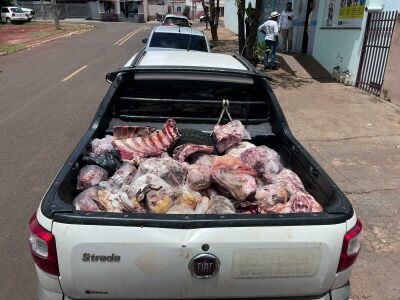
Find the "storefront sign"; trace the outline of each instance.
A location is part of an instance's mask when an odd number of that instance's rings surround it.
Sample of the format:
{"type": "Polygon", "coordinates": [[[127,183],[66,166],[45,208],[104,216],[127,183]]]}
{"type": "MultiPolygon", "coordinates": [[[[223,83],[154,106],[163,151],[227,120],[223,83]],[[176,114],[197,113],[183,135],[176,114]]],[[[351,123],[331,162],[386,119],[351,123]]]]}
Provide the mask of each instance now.
{"type": "Polygon", "coordinates": [[[322,27],[329,28],[361,28],[365,9],[365,4],[366,0],[327,0],[325,10],[324,16],[323,23],[322,27]]]}

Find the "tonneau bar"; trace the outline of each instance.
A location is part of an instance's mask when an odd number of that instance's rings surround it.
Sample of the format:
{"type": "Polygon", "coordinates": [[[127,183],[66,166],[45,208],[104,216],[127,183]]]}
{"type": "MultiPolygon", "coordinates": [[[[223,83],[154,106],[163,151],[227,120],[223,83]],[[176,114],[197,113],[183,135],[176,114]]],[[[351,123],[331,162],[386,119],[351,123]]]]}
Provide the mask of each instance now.
{"type": "MultiPolygon", "coordinates": [[[[191,117],[187,117],[165,116],[147,116],[131,115],[127,115],[113,114],[113,117],[116,118],[125,119],[134,121],[138,120],[151,121],[164,121],[170,118],[171,118],[177,121],[198,122],[216,122],[220,119],[218,118],[211,118],[191,117]]],[[[240,120],[243,124],[247,125],[248,124],[257,124],[266,122],[270,122],[268,118],[253,119],[251,118],[247,119],[243,118],[235,118],[236,120],[240,120]]]]}
{"type": "MultiPolygon", "coordinates": [[[[125,100],[137,102],[145,101],[146,102],[158,102],[175,103],[196,104],[220,104],[222,100],[204,100],[182,99],[173,99],[153,98],[131,97],[124,97],[126,96],[118,98],[121,100],[125,100]]],[[[230,105],[267,105],[267,102],[263,101],[229,101],[230,105]]]]}

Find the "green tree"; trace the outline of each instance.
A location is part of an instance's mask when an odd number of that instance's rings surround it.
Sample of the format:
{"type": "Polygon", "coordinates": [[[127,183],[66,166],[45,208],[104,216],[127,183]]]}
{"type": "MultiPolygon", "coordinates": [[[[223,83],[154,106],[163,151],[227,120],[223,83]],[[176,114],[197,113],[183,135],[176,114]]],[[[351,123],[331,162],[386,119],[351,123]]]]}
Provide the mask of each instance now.
{"type": "Polygon", "coordinates": [[[0,0],[0,7],[5,6],[10,6],[14,5],[14,0],[0,0]]]}
{"type": "Polygon", "coordinates": [[[256,43],[257,39],[257,33],[261,12],[262,0],[256,0],[255,9],[253,10],[250,6],[249,4],[250,10],[248,7],[247,11],[246,11],[248,15],[252,14],[252,21],[250,29],[250,33],[248,33],[248,35],[246,43],[246,51],[245,55],[247,59],[252,60],[254,59],[254,47],[256,43]]]}
{"type": "Polygon", "coordinates": [[[187,4],[184,8],[183,13],[182,14],[188,18],[189,18],[190,12],[190,6],[187,6],[187,4]]]}

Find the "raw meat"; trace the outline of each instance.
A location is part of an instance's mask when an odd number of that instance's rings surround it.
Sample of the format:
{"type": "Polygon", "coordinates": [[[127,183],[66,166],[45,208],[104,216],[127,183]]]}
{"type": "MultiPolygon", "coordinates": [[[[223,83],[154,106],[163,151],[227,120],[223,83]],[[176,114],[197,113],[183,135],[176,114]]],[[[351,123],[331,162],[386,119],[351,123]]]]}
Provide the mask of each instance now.
{"type": "Polygon", "coordinates": [[[282,166],[280,162],[280,158],[278,153],[272,149],[265,146],[257,146],[259,147],[254,147],[246,150],[242,153],[240,157],[243,162],[254,170],[260,175],[274,173],[272,174],[277,174],[282,170],[282,166]]]}
{"type": "Polygon", "coordinates": [[[304,213],[317,212],[321,212],[324,210],[323,209],[319,203],[309,194],[305,192],[299,191],[298,191],[291,195],[290,199],[286,204],[284,208],[279,212],[282,213],[304,213]]]}
{"type": "Polygon", "coordinates": [[[158,157],[165,152],[177,141],[180,136],[176,126],[176,122],[172,119],[168,119],[161,131],[155,132],[147,136],[141,137],[136,137],[125,139],[118,139],[113,142],[114,147],[120,152],[123,160],[128,161],[136,165],[140,163],[142,158],[153,157],[158,157]]]}
{"type": "Polygon", "coordinates": [[[113,129],[113,134],[116,139],[124,139],[136,137],[140,137],[147,136],[156,131],[155,128],[151,127],[137,126],[114,126],[113,129]]]}
{"type": "Polygon", "coordinates": [[[207,208],[206,214],[233,214],[236,212],[233,203],[228,199],[222,196],[211,196],[209,203],[208,210],[207,208]]]}
{"type": "Polygon", "coordinates": [[[240,158],[240,155],[245,151],[248,149],[254,148],[256,147],[255,145],[251,143],[246,141],[243,141],[229,148],[225,151],[225,154],[228,154],[233,156],[237,158],[240,158]]]}
{"type": "Polygon", "coordinates": [[[183,183],[187,173],[185,166],[177,161],[168,157],[161,158],[151,158],[146,160],[145,162],[141,163],[138,169],[137,177],[141,176],[145,174],[152,174],[157,176],[164,180],[167,183],[173,186],[177,186],[183,183]]]}
{"type": "Polygon", "coordinates": [[[94,139],[91,143],[91,152],[95,154],[100,154],[106,152],[108,152],[114,149],[112,143],[115,139],[115,137],[110,135],[106,135],[104,138],[100,139],[94,139]]]}
{"type": "Polygon", "coordinates": [[[124,162],[120,168],[115,172],[113,176],[109,178],[109,180],[105,182],[101,182],[99,185],[104,188],[108,189],[115,193],[124,185],[130,185],[137,171],[136,167],[130,163],[124,162]]]}
{"type": "Polygon", "coordinates": [[[212,162],[214,157],[214,155],[212,155],[201,153],[196,153],[192,155],[190,159],[191,164],[201,165],[207,167],[211,169],[212,162]]]}
{"type": "Polygon", "coordinates": [[[100,183],[102,181],[106,179],[107,179],[108,175],[107,171],[100,167],[96,165],[87,165],[83,167],[80,169],[77,180],[77,190],[83,190],[96,185],[100,183]]]}
{"type": "Polygon", "coordinates": [[[209,206],[209,201],[210,201],[208,197],[202,197],[202,199],[200,203],[198,203],[194,212],[196,214],[206,214],[207,211],[209,206]]]}
{"type": "MultiPolygon", "coordinates": [[[[200,211],[204,211],[204,208],[198,206],[202,203],[204,207],[203,198],[198,192],[196,192],[191,190],[187,188],[183,187],[183,188],[178,194],[178,196],[175,201],[174,206],[171,207],[167,213],[170,214],[195,214],[195,208],[198,212],[199,213],[203,213],[200,211]],[[199,207],[198,209],[196,208],[199,207]]],[[[209,205],[207,205],[206,210],[208,206],[209,205]]]]}
{"type": "Polygon", "coordinates": [[[90,153],[82,157],[82,161],[87,164],[97,165],[101,167],[107,171],[109,175],[112,175],[115,171],[121,167],[120,157],[119,153],[115,150],[112,150],[112,151],[99,154],[90,153]]]}
{"type": "Polygon", "coordinates": [[[225,150],[234,145],[242,141],[244,138],[249,139],[250,137],[249,133],[246,130],[242,124],[239,120],[235,120],[223,125],[216,125],[214,128],[214,136],[217,143],[216,147],[220,153],[224,153],[225,150]]]}
{"type": "Polygon", "coordinates": [[[178,162],[183,162],[191,155],[198,152],[207,153],[211,154],[214,150],[214,146],[209,146],[192,144],[188,143],[190,144],[184,144],[175,148],[173,152],[173,159],[180,161],[178,162]]]}
{"type": "Polygon", "coordinates": [[[168,187],[162,188],[158,190],[152,190],[147,193],[146,198],[147,207],[149,208],[150,213],[163,214],[167,213],[169,209],[173,206],[174,200],[175,195],[176,197],[176,191],[172,188],[168,187]]]}
{"type": "Polygon", "coordinates": [[[258,212],[263,213],[279,213],[285,206],[288,200],[288,193],[284,187],[278,184],[271,184],[258,189],[256,190],[255,198],[257,202],[258,212]]]}
{"type": "Polygon", "coordinates": [[[98,188],[94,187],[87,189],[83,191],[77,196],[75,198],[73,201],[73,206],[74,206],[76,210],[80,210],[90,212],[101,211],[98,205],[97,206],[98,198],[98,188]]]}
{"type": "Polygon", "coordinates": [[[139,176],[136,175],[127,190],[127,194],[131,200],[140,202],[144,200],[146,196],[152,189],[157,191],[163,188],[171,188],[171,186],[164,181],[164,180],[157,176],[152,174],[147,174],[139,176]]]}
{"type": "Polygon", "coordinates": [[[186,184],[192,189],[198,191],[206,189],[210,187],[211,185],[211,170],[210,168],[200,164],[196,164],[190,165],[191,164],[186,164],[187,172],[186,180],[186,184]]]}
{"type": "Polygon", "coordinates": [[[265,181],[268,183],[272,183],[279,184],[285,187],[286,190],[291,194],[293,194],[298,191],[305,191],[304,187],[299,177],[292,171],[288,169],[284,168],[281,172],[277,174],[265,175],[264,176],[265,181]]]}
{"type": "Polygon", "coordinates": [[[244,165],[242,161],[230,155],[225,155],[223,156],[215,156],[213,160],[212,167],[212,176],[213,180],[225,189],[229,191],[230,193],[236,200],[243,201],[250,195],[255,193],[257,186],[255,176],[256,176],[256,172],[250,168],[244,165]]]}

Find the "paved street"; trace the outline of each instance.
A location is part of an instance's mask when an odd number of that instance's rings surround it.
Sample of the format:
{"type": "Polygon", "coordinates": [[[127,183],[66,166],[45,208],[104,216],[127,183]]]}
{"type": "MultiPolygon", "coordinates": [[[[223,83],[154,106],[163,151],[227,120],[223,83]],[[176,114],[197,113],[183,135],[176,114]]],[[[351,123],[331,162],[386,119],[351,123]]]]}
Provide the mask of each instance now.
{"type": "Polygon", "coordinates": [[[149,34],[151,26],[140,24],[118,23],[96,23],[96,29],[86,33],[51,42],[44,45],[0,58],[0,151],[1,171],[0,175],[1,189],[0,200],[2,211],[0,241],[0,299],[34,299],[36,277],[28,245],[28,220],[36,209],[49,184],[86,130],[108,87],[104,77],[107,72],[115,70],[126,62],[132,55],[143,47],[141,40],[149,34]]]}

